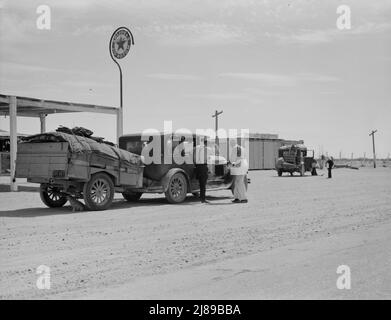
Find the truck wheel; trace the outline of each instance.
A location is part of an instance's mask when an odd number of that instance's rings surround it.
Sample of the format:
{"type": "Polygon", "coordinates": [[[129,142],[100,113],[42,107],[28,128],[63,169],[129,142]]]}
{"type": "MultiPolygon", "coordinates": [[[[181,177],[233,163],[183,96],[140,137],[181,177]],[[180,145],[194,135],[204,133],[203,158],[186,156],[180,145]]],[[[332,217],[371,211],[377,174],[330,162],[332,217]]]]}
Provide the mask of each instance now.
{"type": "Polygon", "coordinates": [[[53,208],[60,207],[64,206],[67,201],[67,198],[63,195],[61,193],[57,188],[43,184],[41,184],[40,189],[40,196],[43,203],[47,206],[53,208]]]}
{"type": "Polygon", "coordinates": [[[187,193],[187,182],[185,176],[181,173],[175,173],[170,179],[167,190],[165,193],[166,199],[167,199],[169,203],[179,203],[184,201],[186,197],[187,193]]]}
{"type": "Polygon", "coordinates": [[[83,192],[84,200],[86,205],[89,210],[97,211],[102,210],[106,210],[112,203],[114,195],[114,186],[113,182],[109,176],[105,173],[97,173],[92,175],[90,180],[84,185],[83,192]]]}
{"type": "Polygon", "coordinates": [[[134,202],[138,201],[141,197],[142,196],[142,192],[137,192],[125,191],[127,192],[123,192],[122,194],[125,200],[129,202],[134,202]]]}

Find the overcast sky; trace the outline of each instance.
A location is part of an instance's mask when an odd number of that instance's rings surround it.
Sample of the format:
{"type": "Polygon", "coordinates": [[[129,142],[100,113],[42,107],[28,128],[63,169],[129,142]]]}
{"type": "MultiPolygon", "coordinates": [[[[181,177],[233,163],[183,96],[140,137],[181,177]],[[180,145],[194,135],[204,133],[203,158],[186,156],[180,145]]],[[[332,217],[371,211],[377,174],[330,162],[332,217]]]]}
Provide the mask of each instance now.
{"type": "MultiPolygon", "coordinates": [[[[285,139],[305,139],[306,145],[338,157],[340,150],[344,156],[371,154],[371,141],[368,135],[372,129],[378,129],[377,142],[378,155],[385,158],[391,150],[391,0],[361,1],[308,0],[220,1],[160,0],[138,1],[92,0],[30,1],[1,1],[0,24],[0,93],[113,106],[119,105],[118,71],[108,53],[108,42],[113,31],[120,26],[128,26],[134,34],[135,43],[127,57],[121,60],[124,72],[124,104],[125,108],[124,133],[130,133],[149,128],[163,129],[163,120],[172,120],[175,128],[208,128],[214,125],[211,115],[215,109],[224,110],[220,123],[223,128],[249,128],[252,132],[275,133],[285,139]],[[45,3],[51,7],[51,31],[36,29],[37,7],[45,3]],[[337,7],[342,4],[350,5],[352,24],[351,30],[340,30],[336,27],[337,7]]],[[[58,125],[85,126],[92,129],[96,135],[115,140],[115,117],[108,115],[85,114],[49,115],[46,128],[53,131],[58,125]]],[[[38,119],[18,118],[18,132],[35,133],[39,131],[38,119]]],[[[0,129],[9,130],[9,118],[1,118],[0,129]]]]}

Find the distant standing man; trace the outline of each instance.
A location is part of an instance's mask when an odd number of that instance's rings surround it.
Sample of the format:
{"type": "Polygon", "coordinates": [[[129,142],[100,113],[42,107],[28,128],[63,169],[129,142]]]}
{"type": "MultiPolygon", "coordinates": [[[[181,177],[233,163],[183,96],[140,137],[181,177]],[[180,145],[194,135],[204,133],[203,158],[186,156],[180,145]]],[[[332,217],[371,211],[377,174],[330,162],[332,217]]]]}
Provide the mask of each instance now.
{"type": "Polygon", "coordinates": [[[332,170],[334,166],[334,164],[333,157],[332,157],[328,159],[326,163],[328,171],[328,177],[329,179],[332,178],[332,170]]]}
{"type": "Polygon", "coordinates": [[[202,144],[197,145],[195,149],[195,169],[196,177],[199,183],[200,189],[200,199],[202,203],[206,203],[206,185],[208,177],[208,165],[207,167],[208,159],[209,154],[210,156],[211,149],[207,147],[207,140],[205,139],[202,146],[202,144]]]}
{"type": "Polygon", "coordinates": [[[316,176],[318,175],[316,170],[317,164],[317,162],[314,158],[311,164],[312,169],[311,172],[312,176],[316,176]]]}
{"type": "Polygon", "coordinates": [[[236,146],[236,157],[237,155],[236,161],[232,163],[230,169],[230,173],[233,177],[233,190],[234,198],[233,203],[247,203],[248,201],[246,194],[246,186],[245,181],[246,177],[249,167],[248,162],[244,155],[244,149],[240,146],[236,146]]]}

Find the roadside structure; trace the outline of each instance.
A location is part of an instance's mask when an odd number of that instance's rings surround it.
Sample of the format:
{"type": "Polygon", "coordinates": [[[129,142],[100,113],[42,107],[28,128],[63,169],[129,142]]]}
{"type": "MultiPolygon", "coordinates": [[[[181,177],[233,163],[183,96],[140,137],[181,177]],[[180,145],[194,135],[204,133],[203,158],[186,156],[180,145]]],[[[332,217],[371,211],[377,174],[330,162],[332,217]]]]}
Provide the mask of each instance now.
{"type": "MultiPolygon", "coordinates": [[[[278,157],[278,149],[282,146],[286,145],[299,144],[304,144],[304,140],[287,140],[279,138],[278,134],[250,133],[249,132],[248,143],[248,149],[249,170],[262,170],[275,169],[276,161],[278,157]]],[[[227,157],[230,152],[229,143],[228,139],[224,139],[220,138],[220,152],[222,156],[227,157]]],[[[240,143],[240,138],[237,143],[240,143]]]]}
{"type": "Polygon", "coordinates": [[[76,103],[60,101],[48,100],[34,98],[0,94],[0,115],[9,116],[10,120],[10,185],[11,191],[18,191],[15,175],[15,169],[17,150],[17,117],[35,117],[40,119],[40,132],[43,133],[46,131],[46,117],[51,114],[64,113],[75,113],[82,112],[99,113],[116,115],[116,123],[117,139],[123,134],[122,129],[122,115],[119,108],[97,105],[76,103]]]}
{"type": "MultiPolygon", "coordinates": [[[[7,175],[9,174],[10,166],[10,133],[7,131],[0,129],[0,176],[3,175],[7,175]]],[[[22,137],[27,135],[19,133],[17,134],[17,138],[18,140],[22,137]]]]}

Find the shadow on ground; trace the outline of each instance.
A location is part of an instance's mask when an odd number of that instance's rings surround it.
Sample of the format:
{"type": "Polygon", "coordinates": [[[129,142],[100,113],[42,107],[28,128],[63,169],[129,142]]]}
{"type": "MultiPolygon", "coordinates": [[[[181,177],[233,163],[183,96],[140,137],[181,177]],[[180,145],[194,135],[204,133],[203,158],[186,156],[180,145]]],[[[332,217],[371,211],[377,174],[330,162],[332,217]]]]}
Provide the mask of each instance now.
{"type": "MultiPolygon", "coordinates": [[[[39,187],[33,186],[18,186],[18,192],[35,192],[39,191],[39,187]]],[[[0,184],[0,192],[11,192],[10,189],[10,185],[8,184],[0,184]]]]}
{"type": "MultiPolygon", "coordinates": [[[[6,210],[0,211],[0,217],[16,217],[25,218],[35,217],[55,215],[72,214],[82,214],[86,212],[94,213],[88,210],[83,211],[73,212],[71,206],[67,205],[63,207],[59,208],[46,208],[42,203],[42,207],[28,208],[19,209],[11,210],[6,210]]],[[[114,199],[112,206],[107,210],[120,210],[130,208],[128,209],[147,206],[149,207],[154,206],[181,206],[192,205],[201,201],[198,198],[193,196],[188,196],[184,202],[177,204],[172,204],[168,203],[164,197],[155,198],[141,199],[136,202],[128,202],[124,200],[120,199],[114,199]]],[[[230,200],[233,198],[229,196],[216,197],[208,196],[207,199],[209,201],[208,205],[221,205],[232,204],[231,201],[225,203],[213,203],[213,201],[224,200],[230,200]]]]}

